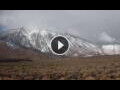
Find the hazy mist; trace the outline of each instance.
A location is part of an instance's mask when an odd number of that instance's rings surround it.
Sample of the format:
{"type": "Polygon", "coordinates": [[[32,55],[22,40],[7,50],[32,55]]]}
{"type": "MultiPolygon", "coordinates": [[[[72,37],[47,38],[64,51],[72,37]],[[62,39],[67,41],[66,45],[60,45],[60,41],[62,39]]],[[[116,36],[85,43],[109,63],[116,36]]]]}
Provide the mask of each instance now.
{"type": "Polygon", "coordinates": [[[93,42],[103,41],[110,42],[120,41],[120,11],[118,10],[114,11],[110,10],[103,10],[105,11],[97,10],[98,11],[94,10],[33,10],[35,11],[28,10],[30,11],[22,10],[0,10],[0,29],[7,29],[16,28],[24,26],[28,27],[47,28],[52,28],[57,31],[64,32],[73,33],[71,34],[77,35],[81,37],[89,40],[93,42]]]}

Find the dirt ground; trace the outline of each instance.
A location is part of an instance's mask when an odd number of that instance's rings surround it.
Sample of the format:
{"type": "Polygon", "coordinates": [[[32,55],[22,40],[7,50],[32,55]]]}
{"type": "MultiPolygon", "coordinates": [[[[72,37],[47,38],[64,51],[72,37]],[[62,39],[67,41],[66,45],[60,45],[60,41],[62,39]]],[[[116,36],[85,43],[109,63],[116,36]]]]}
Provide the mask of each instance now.
{"type": "MultiPolygon", "coordinates": [[[[118,55],[114,56],[104,56],[92,57],[82,58],[78,58],[54,59],[42,59],[40,58],[36,60],[30,61],[28,63],[27,59],[26,61],[18,62],[0,62],[0,80],[120,80],[120,56],[116,56],[118,55]]],[[[4,61],[3,59],[2,61],[4,61]]]]}

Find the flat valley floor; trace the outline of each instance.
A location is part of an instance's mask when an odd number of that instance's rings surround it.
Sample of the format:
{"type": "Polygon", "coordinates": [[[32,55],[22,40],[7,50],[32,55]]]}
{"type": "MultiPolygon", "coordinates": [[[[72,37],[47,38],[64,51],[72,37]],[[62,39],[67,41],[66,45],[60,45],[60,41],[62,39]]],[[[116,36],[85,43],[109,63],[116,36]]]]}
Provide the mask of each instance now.
{"type": "Polygon", "coordinates": [[[16,62],[12,61],[10,63],[9,60],[5,62],[3,61],[5,60],[1,60],[0,65],[0,80],[120,80],[120,56],[118,55],[114,56],[99,56],[95,57],[79,58],[73,58],[55,59],[39,59],[31,61],[20,61],[16,62]]]}

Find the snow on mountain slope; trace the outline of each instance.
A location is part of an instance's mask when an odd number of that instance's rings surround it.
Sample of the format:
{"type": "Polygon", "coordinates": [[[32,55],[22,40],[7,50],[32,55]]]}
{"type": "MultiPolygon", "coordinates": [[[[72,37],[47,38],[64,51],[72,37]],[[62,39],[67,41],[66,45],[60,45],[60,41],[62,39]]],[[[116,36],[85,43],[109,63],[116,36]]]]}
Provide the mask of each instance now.
{"type": "Polygon", "coordinates": [[[52,52],[50,48],[50,43],[53,37],[59,35],[65,36],[69,41],[70,47],[68,51],[68,52],[64,55],[69,57],[86,56],[91,56],[99,54],[100,49],[95,45],[91,43],[90,43],[87,41],[78,37],[65,33],[52,32],[48,30],[44,29],[32,29],[32,30],[24,28],[18,28],[20,29],[9,30],[0,32],[0,40],[5,42],[10,46],[14,48],[15,47],[21,47],[34,49],[39,51],[43,53],[48,53],[52,54],[52,52]]]}
{"type": "Polygon", "coordinates": [[[114,45],[110,44],[112,45],[104,45],[102,46],[103,54],[108,55],[119,55],[120,53],[120,45],[116,44],[114,45]]]}

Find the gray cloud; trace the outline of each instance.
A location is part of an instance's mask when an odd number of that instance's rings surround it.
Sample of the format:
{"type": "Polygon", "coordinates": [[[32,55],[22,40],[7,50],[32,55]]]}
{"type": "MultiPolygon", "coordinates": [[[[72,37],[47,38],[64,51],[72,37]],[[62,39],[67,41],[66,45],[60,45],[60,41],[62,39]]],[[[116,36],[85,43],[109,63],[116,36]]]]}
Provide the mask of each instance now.
{"type": "Polygon", "coordinates": [[[112,37],[105,32],[102,32],[99,39],[102,41],[103,41],[107,42],[112,43],[116,42],[116,39],[112,37]]]}
{"type": "Polygon", "coordinates": [[[15,28],[23,26],[41,27],[50,28],[57,28],[56,30],[64,31],[70,33],[74,34],[92,41],[97,41],[98,39],[98,35],[99,37],[101,33],[105,32],[109,34],[110,34],[110,36],[116,39],[120,40],[120,11],[114,11],[110,10],[106,11],[98,10],[99,11],[93,10],[88,10],[90,11],[84,10],[75,10],[77,11],[69,10],[38,10],[34,11],[28,10],[30,11],[22,10],[0,10],[0,24],[1,26],[5,26],[8,28],[15,28]]]}

